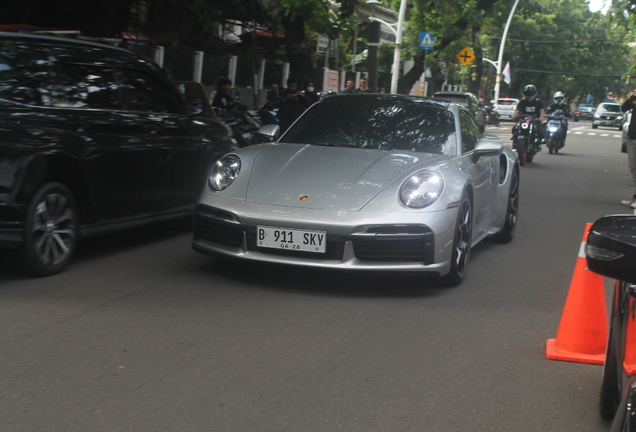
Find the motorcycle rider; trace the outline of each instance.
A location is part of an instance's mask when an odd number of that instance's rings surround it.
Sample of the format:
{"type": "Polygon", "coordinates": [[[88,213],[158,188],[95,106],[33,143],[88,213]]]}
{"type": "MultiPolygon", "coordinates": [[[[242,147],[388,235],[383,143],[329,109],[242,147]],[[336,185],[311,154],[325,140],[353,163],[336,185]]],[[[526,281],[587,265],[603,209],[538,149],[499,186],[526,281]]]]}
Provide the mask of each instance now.
{"type": "Polygon", "coordinates": [[[230,111],[235,110],[240,107],[241,103],[240,99],[233,99],[230,94],[232,86],[232,82],[229,78],[221,77],[217,81],[216,86],[217,92],[213,100],[212,106],[215,108],[219,108],[222,111],[230,111]]]}
{"type": "MultiPolygon", "coordinates": [[[[545,138],[545,128],[541,122],[545,120],[545,109],[542,101],[537,98],[537,91],[535,85],[529,84],[524,87],[523,95],[526,97],[520,101],[515,110],[511,119],[515,120],[518,115],[523,114],[529,115],[541,121],[537,125],[537,130],[539,139],[538,144],[538,151],[542,150],[540,144],[545,138]]],[[[514,126],[513,128],[513,135],[514,133],[514,126]]]]}
{"type": "Polygon", "coordinates": [[[567,119],[571,117],[572,113],[568,106],[564,102],[564,92],[558,91],[553,94],[554,102],[546,110],[547,114],[557,113],[556,115],[562,114],[565,118],[561,119],[563,130],[563,139],[562,146],[564,146],[566,137],[567,137],[568,123],[567,119]]]}

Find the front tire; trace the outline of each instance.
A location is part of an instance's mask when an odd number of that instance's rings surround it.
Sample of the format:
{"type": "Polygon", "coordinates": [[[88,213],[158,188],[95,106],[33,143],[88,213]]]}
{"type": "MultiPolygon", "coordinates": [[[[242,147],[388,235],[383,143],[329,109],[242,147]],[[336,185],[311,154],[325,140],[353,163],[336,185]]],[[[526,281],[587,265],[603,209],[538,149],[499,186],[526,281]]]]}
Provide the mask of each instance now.
{"type": "Polygon", "coordinates": [[[28,207],[25,223],[25,237],[22,249],[23,258],[27,271],[42,276],[47,276],[59,273],[68,263],[75,251],[77,243],[77,212],[74,197],[68,188],[60,183],[52,182],[42,186],[33,197],[28,207]]]}
{"type": "Polygon", "coordinates": [[[448,286],[456,286],[462,282],[467,270],[470,255],[472,240],[472,205],[468,196],[465,192],[459,202],[457,221],[453,243],[453,248],[451,260],[451,267],[449,273],[441,279],[442,283],[448,286]]]}
{"type": "Polygon", "coordinates": [[[549,154],[551,154],[555,153],[558,148],[558,141],[557,137],[549,137],[548,139],[547,146],[549,149],[549,154]]]}
{"type": "Polygon", "coordinates": [[[592,124],[592,128],[595,129],[599,128],[598,127],[598,125],[594,124],[592,124]]]}
{"type": "Polygon", "coordinates": [[[526,157],[526,138],[518,138],[515,145],[518,155],[520,165],[523,166],[525,165],[526,157]]]}

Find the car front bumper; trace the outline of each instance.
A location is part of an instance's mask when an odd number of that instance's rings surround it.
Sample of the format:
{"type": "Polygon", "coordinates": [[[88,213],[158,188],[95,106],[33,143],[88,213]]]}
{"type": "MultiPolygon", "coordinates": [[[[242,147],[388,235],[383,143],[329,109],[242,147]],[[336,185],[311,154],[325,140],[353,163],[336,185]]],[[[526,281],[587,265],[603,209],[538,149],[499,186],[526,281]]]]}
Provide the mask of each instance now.
{"type": "Polygon", "coordinates": [[[624,120],[622,119],[609,119],[611,120],[603,119],[593,119],[593,124],[596,125],[601,126],[618,127],[622,127],[624,120]]]}
{"type": "Polygon", "coordinates": [[[204,194],[202,201],[195,210],[193,239],[192,246],[195,251],[218,257],[323,268],[381,271],[408,271],[427,272],[434,276],[443,276],[449,272],[457,214],[457,207],[436,212],[408,212],[404,213],[320,210],[258,204],[204,194]],[[256,238],[256,229],[258,225],[291,229],[318,230],[327,232],[327,247],[325,253],[302,252],[259,247],[256,238]]]}

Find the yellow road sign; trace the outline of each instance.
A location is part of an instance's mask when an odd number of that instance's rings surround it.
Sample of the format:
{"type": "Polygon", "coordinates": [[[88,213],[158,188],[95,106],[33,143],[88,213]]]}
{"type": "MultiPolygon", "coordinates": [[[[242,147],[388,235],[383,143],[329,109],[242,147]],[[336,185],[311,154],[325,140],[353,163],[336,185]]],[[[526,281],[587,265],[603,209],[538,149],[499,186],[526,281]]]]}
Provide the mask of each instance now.
{"type": "Polygon", "coordinates": [[[462,65],[466,65],[475,59],[475,57],[473,53],[469,47],[465,48],[456,55],[457,59],[458,58],[462,65]]]}

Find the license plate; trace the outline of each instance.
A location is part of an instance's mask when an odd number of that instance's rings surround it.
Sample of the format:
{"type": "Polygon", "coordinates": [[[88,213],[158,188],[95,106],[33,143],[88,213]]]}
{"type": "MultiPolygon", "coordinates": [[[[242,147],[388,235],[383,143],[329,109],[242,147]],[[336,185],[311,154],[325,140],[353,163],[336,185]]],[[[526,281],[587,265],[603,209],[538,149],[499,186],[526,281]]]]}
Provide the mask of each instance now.
{"type": "Polygon", "coordinates": [[[261,226],[257,226],[257,245],[261,247],[285,250],[293,250],[320,253],[326,252],[326,245],[327,233],[323,231],[304,230],[274,227],[261,226]]]}

